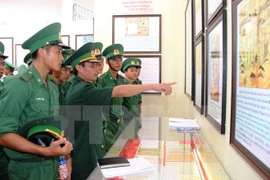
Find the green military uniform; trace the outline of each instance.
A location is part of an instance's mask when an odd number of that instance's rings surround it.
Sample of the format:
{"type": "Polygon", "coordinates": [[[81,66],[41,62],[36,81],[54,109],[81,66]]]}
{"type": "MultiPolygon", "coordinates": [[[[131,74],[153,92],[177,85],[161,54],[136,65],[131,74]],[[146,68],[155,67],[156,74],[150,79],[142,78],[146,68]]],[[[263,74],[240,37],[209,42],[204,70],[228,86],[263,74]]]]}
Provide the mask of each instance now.
{"type": "Polygon", "coordinates": [[[15,70],[15,66],[12,64],[6,61],[5,64],[5,66],[4,67],[12,72],[15,70]]]}
{"type": "MultiPolygon", "coordinates": [[[[10,179],[8,177],[8,167],[9,159],[3,150],[3,148],[4,147],[0,146],[0,179],[2,180],[6,180],[10,179]]],[[[4,59],[4,60],[9,57],[7,56],[5,56],[4,53],[5,47],[4,49],[4,45],[0,40],[0,57],[4,59]]],[[[3,83],[0,79],[0,100],[1,98],[1,93],[3,85],[3,83]]]]}
{"type": "MultiPolygon", "coordinates": [[[[103,112],[103,111],[102,109],[102,113],[103,127],[103,131],[105,142],[106,152],[107,152],[115,141],[114,137],[115,135],[109,130],[108,129],[108,124],[110,124],[109,120],[107,120],[103,112]]],[[[103,88],[102,86],[102,82],[100,78],[99,76],[96,81],[93,81],[89,83],[98,88],[103,88]]],[[[103,110],[103,107],[102,108],[103,110]]]]}
{"type": "MultiPolygon", "coordinates": [[[[10,133],[18,133],[18,132],[22,126],[33,119],[45,117],[55,114],[58,114],[59,106],[59,93],[56,85],[49,80],[49,78],[46,79],[47,87],[45,85],[39,73],[35,67],[32,64],[25,72],[12,78],[7,80],[3,89],[0,102],[0,136],[10,133]]],[[[13,180],[36,180],[37,178],[41,180],[58,180],[58,165],[56,157],[45,158],[32,154],[19,152],[8,148],[4,148],[6,153],[9,157],[11,159],[9,165],[9,177],[13,180]]],[[[42,29],[22,44],[23,49],[29,49],[32,54],[40,48],[49,45],[56,45],[61,46],[64,48],[70,48],[64,45],[63,45],[59,34],[61,27],[60,23],[53,23],[42,29]]]]}
{"type": "MultiPolygon", "coordinates": [[[[71,128],[69,136],[74,139],[74,143],[72,155],[72,179],[81,180],[85,180],[95,168],[97,164],[97,159],[102,158],[106,153],[104,144],[103,127],[102,110],[102,106],[109,105],[111,101],[112,92],[113,88],[99,88],[89,82],[85,82],[85,80],[78,76],[75,76],[72,82],[72,84],[67,94],[66,100],[68,107],[67,113],[67,117],[70,121],[69,126],[75,128],[73,133],[71,128]]],[[[97,62],[94,51],[94,43],[87,43],[75,52],[68,60],[71,64],[74,69],[76,65],[86,61],[91,62],[97,62]]]]}
{"type": "MultiPolygon", "coordinates": [[[[66,97],[67,92],[70,86],[71,85],[67,85],[69,84],[65,82],[61,82],[58,86],[59,90],[59,95],[60,93],[59,100],[59,104],[61,105],[65,105],[66,97]]],[[[62,67],[69,68],[71,68],[71,65],[66,63],[68,62],[67,61],[70,56],[75,53],[75,50],[71,49],[65,49],[67,50],[63,50],[62,53],[63,58],[64,58],[62,62],[62,67]]],[[[53,81],[53,78],[52,79],[53,81]]]]}
{"type": "Polygon", "coordinates": [[[61,86],[60,89],[61,89],[60,92],[60,105],[66,105],[66,96],[68,91],[72,84],[72,82],[75,76],[74,75],[70,75],[70,76],[67,82],[63,82],[59,85],[61,86]]]}
{"type": "Polygon", "coordinates": [[[66,86],[66,82],[61,82],[59,86],[59,104],[61,105],[65,105],[66,103],[66,95],[68,91],[68,87],[67,89],[68,86],[66,86]]]}
{"type": "MultiPolygon", "coordinates": [[[[138,104],[141,104],[142,102],[142,97],[141,93],[137,95],[135,96],[137,96],[138,104]]],[[[136,59],[136,63],[139,67],[140,69],[142,65],[142,63],[141,59],[137,58],[136,59]]],[[[132,83],[135,84],[142,84],[142,81],[138,78],[132,83]]]]}
{"type": "Polygon", "coordinates": [[[65,100],[65,95],[66,97],[67,90],[65,90],[63,84],[62,86],[63,82],[61,82],[58,86],[55,82],[55,80],[53,76],[51,75],[49,75],[49,79],[54,83],[57,85],[59,93],[59,105],[63,105],[65,100]]]}
{"type": "Polygon", "coordinates": [[[19,66],[18,70],[18,74],[20,74],[24,73],[27,69],[27,67],[23,64],[19,66]]]}
{"type": "MultiPolygon", "coordinates": [[[[124,121],[126,125],[127,126],[132,119],[134,119],[136,124],[135,125],[135,135],[137,136],[138,131],[141,123],[140,112],[140,108],[138,102],[138,98],[139,94],[129,97],[124,97],[123,100],[124,119],[124,121]]],[[[123,73],[130,67],[141,67],[136,58],[127,58],[124,62],[122,67],[121,70],[123,73]]],[[[136,84],[136,80],[135,80],[131,83],[130,82],[127,78],[125,81],[125,84],[136,84]]]]}
{"type": "Polygon", "coordinates": [[[0,94],[1,96],[1,92],[3,85],[3,83],[0,79],[0,94]]]}
{"type": "MultiPolygon", "coordinates": [[[[135,117],[139,117],[140,116],[140,112],[138,102],[136,94],[135,96],[128,97],[124,97],[123,100],[124,119],[125,125],[128,125],[131,120],[135,117]]],[[[123,63],[121,70],[123,73],[130,67],[140,67],[140,65],[138,64],[136,59],[131,57],[132,58],[127,58],[123,63]]],[[[124,85],[125,84],[131,84],[134,82],[130,83],[128,79],[125,79],[124,85]]]]}
{"type": "MultiPolygon", "coordinates": [[[[137,118],[136,119],[136,124],[138,124],[139,130],[142,126],[141,119],[141,107],[142,99],[142,95],[141,93],[134,96],[136,97],[139,110],[139,112],[140,116],[137,118]]],[[[142,82],[138,77],[132,84],[140,84],[138,85],[142,84],[142,82]]],[[[140,66],[138,67],[141,68],[142,62],[140,59],[136,58],[136,64],[140,66]]]]}
{"type": "MultiPolygon", "coordinates": [[[[136,95],[138,103],[139,104],[143,103],[142,102],[142,94],[141,93],[136,95]]],[[[133,84],[140,84],[138,85],[142,84],[142,82],[138,77],[137,80],[134,81],[133,84]]]]}
{"type": "MultiPolygon", "coordinates": [[[[59,102],[58,103],[59,95],[57,86],[48,79],[46,81],[48,85],[49,89],[46,88],[38,72],[34,66],[30,66],[28,70],[24,73],[20,75],[16,75],[13,79],[9,81],[7,80],[3,89],[0,108],[1,117],[0,128],[0,136],[12,132],[16,134],[19,128],[30,120],[35,118],[49,116],[49,115],[58,114],[59,102]],[[18,88],[21,91],[17,91],[18,88]]],[[[58,175],[57,170],[57,161],[40,162],[26,163],[22,161],[25,159],[30,159],[38,156],[32,154],[22,153],[6,148],[5,147],[5,151],[10,158],[11,159],[9,167],[9,174],[12,179],[35,179],[37,175],[41,178],[46,178],[39,175],[43,175],[38,173],[42,167],[51,173],[49,177],[57,179],[58,175]],[[15,172],[24,170],[20,175],[15,172]]],[[[49,179],[47,175],[47,179],[49,179]]]]}
{"type": "MultiPolygon", "coordinates": [[[[122,108],[123,98],[124,97],[113,97],[110,106],[104,106],[103,108],[103,112],[108,124],[108,129],[106,130],[113,134],[114,138],[109,141],[111,142],[107,150],[112,146],[116,139],[120,134],[123,130],[125,126],[124,127],[124,123],[122,119],[124,115],[124,112],[122,108]]],[[[115,80],[109,71],[106,72],[100,76],[100,81],[101,85],[103,88],[108,87],[113,87],[111,88],[124,84],[124,77],[120,76],[122,75],[117,75],[117,79],[115,80]]]]}
{"type": "Polygon", "coordinates": [[[12,64],[6,61],[5,62],[5,67],[4,65],[5,69],[8,69],[12,74],[9,75],[3,78],[3,82],[4,84],[6,80],[13,77],[14,76],[13,73],[14,69],[15,71],[15,66],[12,64]]]}
{"type": "MultiPolygon", "coordinates": [[[[105,142],[106,152],[108,151],[111,146],[114,142],[114,135],[111,131],[107,129],[109,121],[109,119],[106,119],[105,115],[104,114],[102,110],[103,127],[103,131],[105,142]]],[[[95,55],[96,57],[99,61],[104,58],[102,53],[101,53],[103,46],[103,44],[99,42],[94,42],[95,50],[95,55]]],[[[100,77],[97,77],[97,80],[89,82],[91,83],[95,86],[101,88],[102,88],[102,81],[100,77]]]]}
{"type": "MultiPolygon", "coordinates": [[[[108,126],[107,131],[109,131],[114,135],[114,139],[111,140],[111,144],[106,148],[108,148],[107,150],[111,147],[114,142],[118,137],[123,130],[125,126],[123,120],[124,112],[122,108],[123,98],[121,97],[114,97],[113,99],[112,97],[111,105],[106,107],[103,107],[103,112],[107,120],[108,126]]],[[[124,77],[118,74],[115,80],[114,77],[113,77],[109,70],[108,71],[104,73],[100,76],[101,82],[101,86],[104,87],[115,87],[119,85],[123,85],[124,83],[124,77]]],[[[102,54],[108,59],[112,58],[116,56],[122,56],[123,52],[123,46],[120,44],[113,44],[105,49],[102,54]]]]}

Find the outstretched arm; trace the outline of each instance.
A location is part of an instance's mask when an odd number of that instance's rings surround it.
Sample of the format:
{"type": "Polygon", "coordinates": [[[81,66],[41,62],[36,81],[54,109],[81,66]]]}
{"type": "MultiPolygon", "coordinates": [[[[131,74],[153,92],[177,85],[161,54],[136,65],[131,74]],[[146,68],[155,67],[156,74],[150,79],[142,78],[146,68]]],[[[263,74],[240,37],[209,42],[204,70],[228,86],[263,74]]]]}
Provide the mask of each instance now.
{"type": "Polygon", "coordinates": [[[170,83],[152,84],[134,85],[123,85],[117,86],[113,89],[112,96],[113,97],[126,97],[133,96],[142,92],[150,90],[153,90],[157,92],[165,93],[166,96],[171,94],[172,92],[172,85],[176,84],[176,82],[170,82],[170,83]]]}

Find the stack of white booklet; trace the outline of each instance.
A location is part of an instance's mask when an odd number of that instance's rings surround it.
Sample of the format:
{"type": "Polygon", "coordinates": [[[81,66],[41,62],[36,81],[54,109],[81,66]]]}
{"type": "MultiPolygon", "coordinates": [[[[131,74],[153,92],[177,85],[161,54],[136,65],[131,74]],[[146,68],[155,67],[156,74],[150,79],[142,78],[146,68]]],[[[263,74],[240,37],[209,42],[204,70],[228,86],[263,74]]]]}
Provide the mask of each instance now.
{"type": "Polygon", "coordinates": [[[169,118],[169,128],[171,129],[175,129],[179,132],[196,132],[200,131],[200,127],[196,120],[197,119],[193,119],[177,118],[169,118]]]}
{"type": "Polygon", "coordinates": [[[141,158],[136,158],[128,159],[130,166],[124,167],[109,168],[105,169],[101,169],[101,171],[104,177],[106,178],[110,178],[120,176],[124,176],[126,175],[138,173],[150,171],[154,171],[156,170],[156,166],[150,164],[144,157],[139,157],[141,158]]]}

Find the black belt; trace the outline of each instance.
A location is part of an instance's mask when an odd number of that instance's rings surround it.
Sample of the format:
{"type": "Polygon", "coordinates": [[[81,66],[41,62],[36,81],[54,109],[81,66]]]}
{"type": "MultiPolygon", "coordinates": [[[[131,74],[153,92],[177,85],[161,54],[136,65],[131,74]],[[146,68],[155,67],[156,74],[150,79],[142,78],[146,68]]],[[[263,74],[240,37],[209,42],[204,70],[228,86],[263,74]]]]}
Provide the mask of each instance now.
{"type": "Polygon", "coordinates": [[[33,157],[35,158],[25,159],[17,160],[13,160],[11,161],[22,162],[40,162],[48,160],[53,160],[56,158],[54,157],[33,157]]]}

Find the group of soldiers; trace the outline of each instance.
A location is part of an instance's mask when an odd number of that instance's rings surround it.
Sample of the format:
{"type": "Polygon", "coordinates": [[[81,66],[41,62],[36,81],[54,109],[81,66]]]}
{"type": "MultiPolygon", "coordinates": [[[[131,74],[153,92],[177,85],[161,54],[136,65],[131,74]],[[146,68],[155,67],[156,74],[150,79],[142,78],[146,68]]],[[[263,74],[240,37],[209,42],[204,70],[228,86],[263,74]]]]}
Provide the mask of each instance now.
{"type": "MultiPolygon", "coordinates": [[[[101,42],[87,43],[75,51],[61,41],[61,23],[52,23],[33,35],[22,44],[22,48],[30,51],[23,60],[28,64],[28,68],[21,68],[17,75],[6,76],[4,82],[0,82],[0,179],[23,180],[41,179],[52,180],[59,178],[58,167],[58,156],[66,156],[69,175],[67,179],[84,180],[88,177],[97,165],[97,160],[103,157],[129,122],[135,117],[136,125],[136,133],[141,126],[140,117],[141,92],[152,90],[163,93],[167,96],[172,93],[172,86],[176,82],[156,84],[142,84],[138,78],[141,66],[141,60],[136,58],[128,58],[123,62],[124,47],[120,44],[114,44],[109,46],[102,51],[103,47],[101,42]],[[109,70],[102,74],[104,61],[108,64],[109,70]],[[124,73],[125,77],[120,75],[119,70],[124,73]]],[[[4,49],[0,47],[0,76],[8,64],[5,60],[4,49]]]]}

